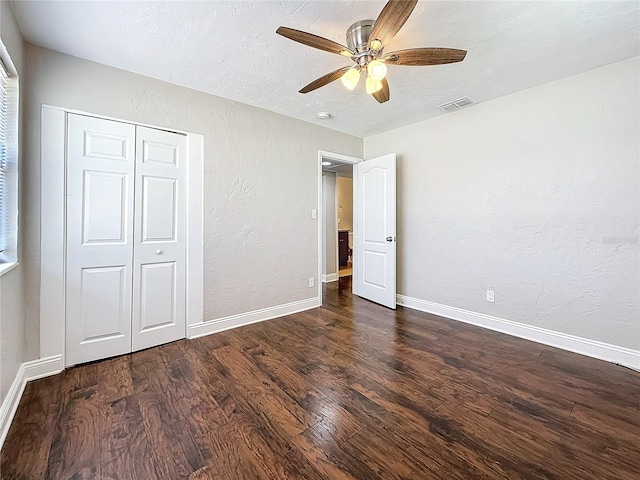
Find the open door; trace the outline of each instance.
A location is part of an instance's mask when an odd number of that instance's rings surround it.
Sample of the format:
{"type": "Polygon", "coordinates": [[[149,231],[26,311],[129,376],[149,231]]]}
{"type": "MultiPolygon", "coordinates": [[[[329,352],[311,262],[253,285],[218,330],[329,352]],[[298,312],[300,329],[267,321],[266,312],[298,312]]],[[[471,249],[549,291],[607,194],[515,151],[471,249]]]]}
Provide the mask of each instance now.
{"type": "Polygon", "coordinates": [[[391,154],[362,162],[354,166],[354,173],[357,179],[356,196],[356,211],[357,225],[356,246],[357,294],[362,297],[393,309],[396,309],[396,154],[391,154]]]}

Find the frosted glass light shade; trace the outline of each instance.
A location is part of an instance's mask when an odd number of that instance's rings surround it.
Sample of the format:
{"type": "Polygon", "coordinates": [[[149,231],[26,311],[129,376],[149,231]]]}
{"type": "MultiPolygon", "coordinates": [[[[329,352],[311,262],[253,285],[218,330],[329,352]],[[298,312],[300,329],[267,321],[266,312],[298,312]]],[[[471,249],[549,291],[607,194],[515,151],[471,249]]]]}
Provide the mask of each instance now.
{"type": "Polygon", "coordinates": [[[378,60],[373,60],[368,64],[367,69],[368,75],[373,79],[379,81],[385,77],[387,72],[387,68],[386,64],[378,60]]]}
{"type": "Polygon", "coordinates": [[[345,87],[352,91],[358,83],[360,76],[360,72],[356,67],[352,67],[343,74],[341,80],[345,87]]]}
{"type": "Polygon", "coordinates": [[[367,77],[366,82],[366,90],[367,94],[372,94],[382,89],[382,85],[381,81],[373,79],[372,77],[367,77]]]}
{"type": "Polygon", "coordinates": [[[382,46],[382,42],[381,44],[380,40],[374,39],[376,40],[370,41],[370,49],[374,51],[378,51],[381,50],[382,46]]]}

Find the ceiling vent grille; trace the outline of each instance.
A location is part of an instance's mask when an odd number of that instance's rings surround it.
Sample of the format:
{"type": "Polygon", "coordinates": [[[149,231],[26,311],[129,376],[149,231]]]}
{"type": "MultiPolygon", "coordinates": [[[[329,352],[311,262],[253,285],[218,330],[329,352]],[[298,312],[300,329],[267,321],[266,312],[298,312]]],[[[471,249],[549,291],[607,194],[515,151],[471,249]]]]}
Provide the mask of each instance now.
{"type": "Polygon", "coordinates": [[[476,103],[474,100],[468,97],[462,97],[453,101],[442,104],[436,107],[444,112],[451,112],[468,106],[476,103]]]}

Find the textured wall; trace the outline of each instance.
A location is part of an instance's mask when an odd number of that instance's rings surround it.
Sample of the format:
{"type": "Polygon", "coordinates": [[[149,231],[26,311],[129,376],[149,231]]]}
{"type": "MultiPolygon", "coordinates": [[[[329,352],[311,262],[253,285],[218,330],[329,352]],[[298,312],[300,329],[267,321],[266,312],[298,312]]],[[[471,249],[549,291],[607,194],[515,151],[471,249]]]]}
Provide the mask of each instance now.
{"type": "Polygon", "coordinates": [[[339,223],[338,225],[340,230],[348,230],[353,231],[353,179],[350,177],[337,177],[337,186],[339,223]]]}
{"type": "Polygon", "coordinates": [[[416,124],[365,139],[365,158],[396,151],[398,158],[398,292],[405,295],[630,348],[640,349],[639,294],[639,213],[640,195],[639,170],[639,61],[637,57],[416,124]],[[492,304],[485,301],[485,289],[495,289],[496,302],[492,304]]]}
{"type": "MultiPolygon", "coordinates": [[[[25,307],[23,291],[23,266],[22,265],[0,277],[0,403],[1,405],[19,367],[24,358],[24,341],[25,307]]],[[[22,75],[23,69],[23,43],[8,3],[3,0],[0,4],[0,35],[19,74],[22,75]]],[[[23,236],[19,230],[18,249],[19,261],[23,260],[24,251],[21,247],[23,236]]],[[[25,157],[19,153],[21,161],[25,157]]],[[[19,203],[19,209],[23,205],[19,203]]]]}
{"type": "Polygon", "coordinates": [[[323,250],[323,268],[322,273],[327,275],[332,274],[336,274],[337,257],[336,202],[336,174],[332,172],[323,172],[323,208],[322,217],[323,227],[322,232],[323,236],[322,240],[323,250]]]}
{"type": "Polygon", "coordinates": [[[203,134],[205,151],[204,198],[204,319],[209,320],[313,297],[318,290],[308,287],[308,277],[317,277],[317,219],[311,219],[311,210],[317,207],[317,155],[319,149],[356,156],[362,154],[362,139],[253,107],[26,44],[26,108],[29,142],[27,151],[26,186],[27,221],[25,227],[28,256],[26,292],[27,298],[27,356],[37,358],[39,349],[39,311],[40,117],[41,103],[61,106],[163,127],[180,129],[203,134]]]}

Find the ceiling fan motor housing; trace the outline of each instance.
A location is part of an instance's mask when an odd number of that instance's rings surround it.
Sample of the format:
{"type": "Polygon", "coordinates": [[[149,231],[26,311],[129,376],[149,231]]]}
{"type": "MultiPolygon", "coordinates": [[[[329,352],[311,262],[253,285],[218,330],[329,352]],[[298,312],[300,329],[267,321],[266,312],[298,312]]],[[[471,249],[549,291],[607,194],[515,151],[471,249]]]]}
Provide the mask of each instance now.
{"type": "Polygon", "coordinates": [[[363,20],[355,23],[350,26],[347,32],[346,39],[347,46],[353,51],[360,54],[369,50],[368,44],[373,25],[375,20],[363,20]]]}

